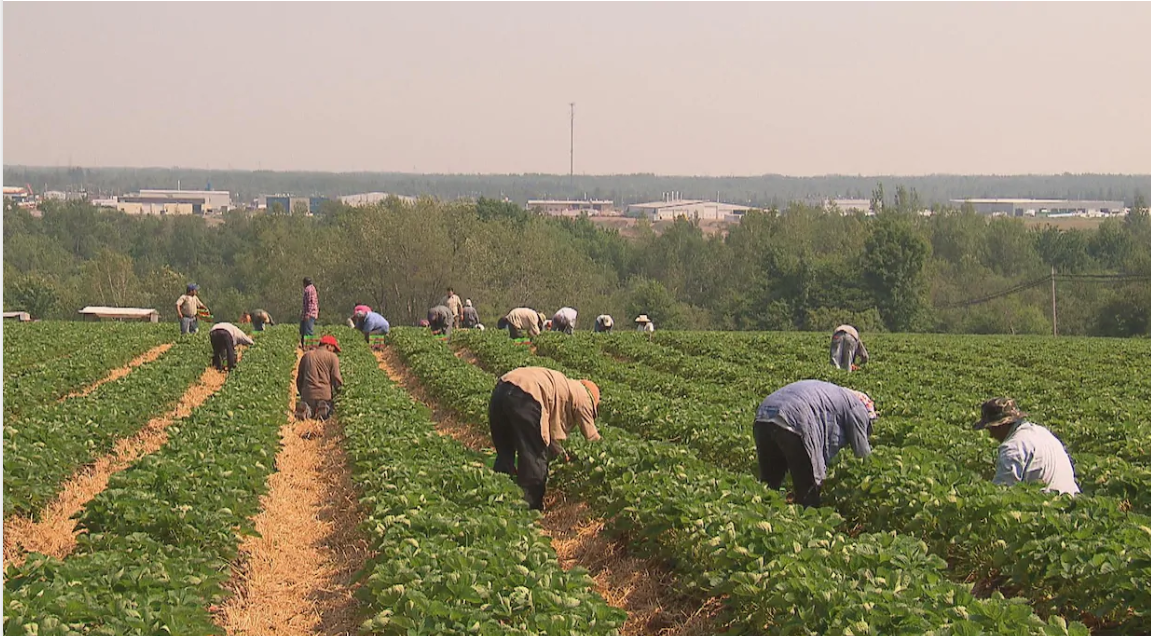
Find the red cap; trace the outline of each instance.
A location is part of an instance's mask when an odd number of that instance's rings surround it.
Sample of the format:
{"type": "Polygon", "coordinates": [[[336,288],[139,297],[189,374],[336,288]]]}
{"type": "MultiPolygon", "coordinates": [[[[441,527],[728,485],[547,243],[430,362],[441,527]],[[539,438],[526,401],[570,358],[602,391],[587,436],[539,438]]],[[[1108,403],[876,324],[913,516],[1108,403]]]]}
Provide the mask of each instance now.
{"type": "Polygon", "coordinates": [[[341,352],[337,339],[331,335],[325,335],[320,339],[319,344],[324,345],[330,345],[334,348],[336,352],[341,352]]]}

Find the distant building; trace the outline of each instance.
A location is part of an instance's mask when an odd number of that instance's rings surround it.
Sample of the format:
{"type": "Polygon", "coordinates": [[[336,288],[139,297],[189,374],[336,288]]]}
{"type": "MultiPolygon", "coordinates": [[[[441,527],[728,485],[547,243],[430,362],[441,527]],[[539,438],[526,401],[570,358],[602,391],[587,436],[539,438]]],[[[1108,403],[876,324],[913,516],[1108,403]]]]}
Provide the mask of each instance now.
{"type": "Polygon", "coordinates": [[[77,312],[86,320],[98,321],[103,320],[135,320],[155,323],[159,321],[159,312],[151,308],[140,308],[93,306],[87,306],[77,312]]]}
{"type": "Polygon", "coordinates": [[[824,202],[824,208],[828,210],[837,210],[844,213],[871,213],[871,199],[829,199],[824,202]]]}
{"type": "Polygon", "coordinates": [[[375,204],[394,196],[405,203],[416,203],[416,197],[379,192],[364,193],[340,196],[339,199],[344,204],[357,207],[375,204]]]}
{"type": "Polygon", "coordinates": [[[278,205],[284,213],[291,213],[302,208],[306,209],[308,215],[314,215],[320,213],[322,204],[330,200],[326,197],[313,196],[309,197],[303,196],[279,195],[268,195],[264,197],[264,204],[256,206],[260,209],[265,209],[270,212],[278,205]]]}
{"type": "Polygon", "coordinates": [[[1019,199],[1003,198],[981,199],[974,198],[970,199],[952,199],[951,204],[957,206],[970,205],[977,213],[1004,216],[1089,216],[1122,215],[1125,210],[1125,203],[1121,201],[1052,199],[1019,199]]]}
{"type": "Polygon", "coordinates": [[[223,213],[232,208],[230,192],[225,191],[203,190],[149,190],[145,189],[137,193],[105,199],[97,199],[92,201],[95,205],[115,208],[130,215],[202,215],[223,213]]]}
{"type": "Polygon", "coordinates": [[[34,206],[37,201],[36,197],[31,187],[27,185],[23,187],[3,186],[3,198],[10,200],[14,203],[21,206],[34,206]]]}
{"type": "Polygon", "coordinates": [[[526,207],[541,214],[556,216],[578,216],[586,212],[589,216],[605,215],[615,213],[614,202],[610,200],[529,200],[526,207]]]}
{"type": "Polygon", "coordinates": [[[752,209],[748,206],[698,200],[669,199],[664,201],[628,205],[627,210],[628,216],[643,216],[653,220],[672,220],[678,217],[703,220],[708,219],[732,221],[736,221],[742,218],[743,214],[752,209]]]}
{"type": "Polygon", "coordinates": [[[177,198],[181,199],[196,198],[202,199],[201,207],[205,213],[224,213],[233,207],[230,191],[208,190],[179,190],[141,189],[138,196],[159,199],[166,198],[177,198]]]}

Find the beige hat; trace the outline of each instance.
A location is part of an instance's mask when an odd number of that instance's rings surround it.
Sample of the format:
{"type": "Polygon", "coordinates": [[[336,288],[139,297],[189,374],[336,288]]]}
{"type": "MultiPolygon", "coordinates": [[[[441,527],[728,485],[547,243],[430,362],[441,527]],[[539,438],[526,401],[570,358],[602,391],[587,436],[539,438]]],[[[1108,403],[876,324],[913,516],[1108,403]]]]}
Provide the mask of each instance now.
{"type": "Polygon", "coordinates": [[[649,317],[645,314],[642,314],[635,319],[635,323],[650,323],[651,321],[649,317]]]}

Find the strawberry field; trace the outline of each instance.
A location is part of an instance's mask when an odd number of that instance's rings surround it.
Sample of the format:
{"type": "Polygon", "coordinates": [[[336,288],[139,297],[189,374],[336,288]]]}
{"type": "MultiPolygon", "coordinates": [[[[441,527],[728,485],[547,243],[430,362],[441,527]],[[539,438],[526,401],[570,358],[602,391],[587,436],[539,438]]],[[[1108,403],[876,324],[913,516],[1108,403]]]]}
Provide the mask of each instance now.
{"type": "MultiPolygon", "coordinates": [[[[1151,634],[1151,374],[1141,372],[1151,341],[865,334],[872,362],[851,375],[829,366],[825,334],[680,332],[542,335],[527,345],[498,332],[458,331],[448,341],[413,328],[395,328],[384,345],[414,384],[398,385],[355,331],[337,327],[345,386],[336,408],[347,472],[359,499],[359,533],[370,548],[354,587],[354,613],[361,632],[387,634],[656,634],[659,627],[628,622],[628,609],[579,563],[563,563],[513,481],[491,471],[492,452],[482,441],[465,445],[441,429],[444,416],[485,439],[488,399],[499,375],[522,365],[546,366],[600,385],[599,443],[570,439],[574,462],[553,464],[548,488],[579,504],[616,546],[675,577],[675,601],[699,607],[718,602],[712,632],[804,634],[1151,634]],[[844,452],[831,464],[821,509],[798,508],[757,480],[751,429],[756,405],[776,388],[803,378],[827,379],[871,394],[879,411],[871,457],[861,461],[844,452]],[[970,427],[984,398],[1007,394],[1064,441],[1073,459],[1082,496],[1052,496],[1029,484],[1008,489],[992,485],[996,442],[970,427]]],[[[235,588],[242,541],[264,503],[291,404],[296,332],[288,325],[261,333],[220,389],[170,426],[164,444],[116,473],[77,513],[75,547],[62,556],[25,553],[5,565],[4,634],[224,634],[216,609],[235,588]]],[[[38,520],[82,470],[178,401],[205,369],[211,352],[205,335],[179,339],[174,326],[39,323],[4,329],[4,518],[38,520]],[[114,368],[164,342],[173,345],[158,356],[84,393],[114,368]]]]}

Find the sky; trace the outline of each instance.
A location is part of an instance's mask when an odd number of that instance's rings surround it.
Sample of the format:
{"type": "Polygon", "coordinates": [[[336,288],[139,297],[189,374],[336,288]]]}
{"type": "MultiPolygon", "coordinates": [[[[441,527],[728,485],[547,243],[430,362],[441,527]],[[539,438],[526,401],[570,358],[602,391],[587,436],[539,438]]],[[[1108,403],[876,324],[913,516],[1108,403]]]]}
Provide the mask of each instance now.
{"type": "Polygon", "coordinates": [[[574,165],[577,174],[652,173],[666,175],[869,175],[1075,173],[1151,173],[1151,3],[478,3],[244,3],[222,2],[56,3],[3,2],[3,160],[5,164],[444,173],[568,173],[571,102],[575,102],[574,165]]]}

